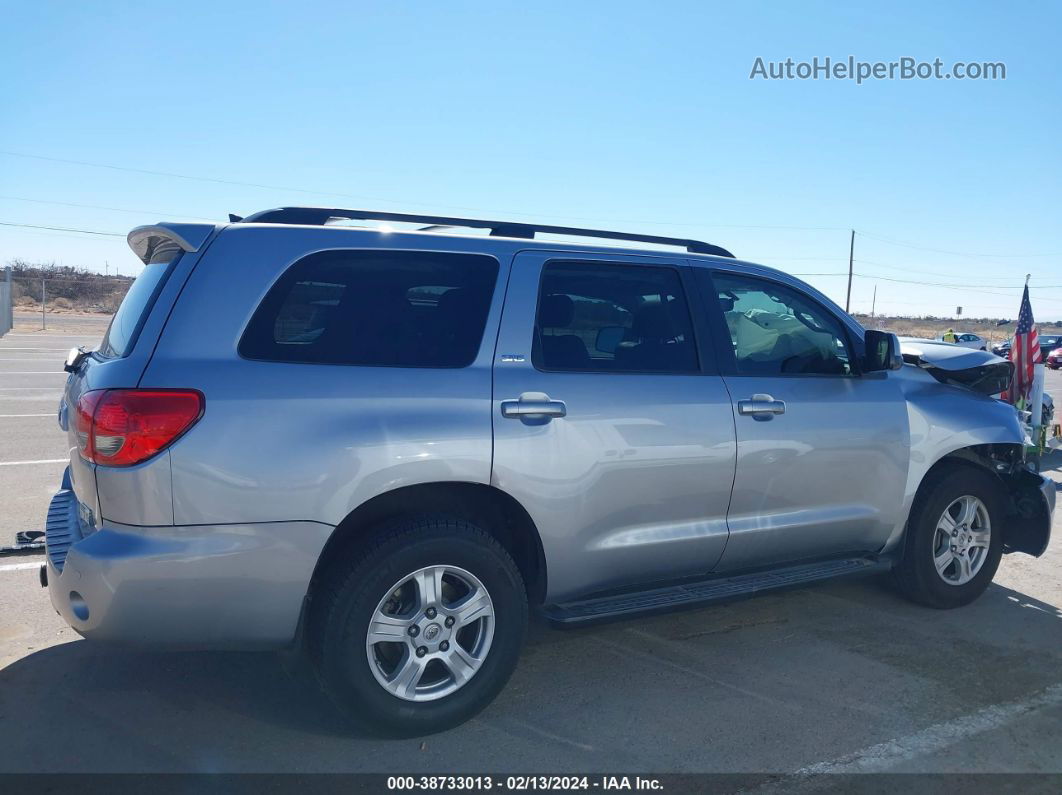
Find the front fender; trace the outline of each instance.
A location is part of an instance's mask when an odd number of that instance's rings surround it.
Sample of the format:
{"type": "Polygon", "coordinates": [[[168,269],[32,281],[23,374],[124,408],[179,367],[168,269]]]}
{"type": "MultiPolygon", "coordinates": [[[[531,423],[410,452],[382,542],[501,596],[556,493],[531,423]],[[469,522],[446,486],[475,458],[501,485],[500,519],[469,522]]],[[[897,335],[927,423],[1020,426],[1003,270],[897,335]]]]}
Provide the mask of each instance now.
{"type": "Polygon", "coordinates": [[[971,448],[990,445],[1023,446],[1025,437],[1016,410],[1010,405],[987,396],[956,386],[941,383],[922,369],[908,365],[897,373],[907,405],[910,431],[910,457],[901,519],[893,530],[883,552],[887,553],[899,548],[914,499],[925,477],[933,467],[946,458],[971,448]]]}

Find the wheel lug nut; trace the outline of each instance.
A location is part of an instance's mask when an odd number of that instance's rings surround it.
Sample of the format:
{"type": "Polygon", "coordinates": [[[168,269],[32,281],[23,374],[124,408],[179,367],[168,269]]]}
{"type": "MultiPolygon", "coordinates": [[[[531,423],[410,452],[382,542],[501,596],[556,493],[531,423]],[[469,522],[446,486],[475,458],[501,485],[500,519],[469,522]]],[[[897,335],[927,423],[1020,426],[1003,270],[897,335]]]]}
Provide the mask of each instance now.
{"type": "Polygon", "coordinates": [[[415,625],[411,625],[408,629],[408,634],[412,637],[416,637],[419,633],[419,628],[415,625]]]}
{"type": "Polygon", "coordinates": [[[426,615],[429,619],[433,619],[436,617],[437,613],[436,609],[433,607],[429,607],[426,611],[426,615]]]}
{"type": "Polygon", "coordinates": [[[445,619],[444,623],[447,628],[449,628],[453,626],[455,622],[454,616],[449,616],[445,619]]]}
{"type": "Polygon", "coordinates": [[[449,647],[449,642],[447,641],[442,641],[440,644],[440,650],[444,652],[448,651],[449,647]]]}
{"type": "Polygon", "coordinates": [[[421,646],[416,649],[416,653],[417,657],[422,657],[426,655],[428,651],[427,647],[421,646]]]}

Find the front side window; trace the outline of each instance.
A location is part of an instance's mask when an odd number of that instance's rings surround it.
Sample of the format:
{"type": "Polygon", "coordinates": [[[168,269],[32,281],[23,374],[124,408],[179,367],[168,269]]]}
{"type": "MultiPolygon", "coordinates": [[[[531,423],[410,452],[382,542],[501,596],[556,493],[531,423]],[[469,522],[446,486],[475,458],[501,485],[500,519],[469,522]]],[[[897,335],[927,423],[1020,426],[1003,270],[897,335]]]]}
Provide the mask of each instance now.
{"type": "Polygon", "coordinates": [[[400,251],[329,251],[310,255],[291,266],[272,288],[255,313],[238,347],[245,358],[275,361],[397,367],[455,368],[470,365],[478,352],[497,277],[498,263],[494,258],[481,255],[400,251]]]}
{"type": "Polygon", "coordinates": [[[850,375],[852,358],[841,322],[810,298],[793,289],[765,280],[715,272],[713,279],[730,336],[738,375],[850,375]]]}
{"type": "Polygon", "coordinates": [[[628,373],[696,373],[699,368],[688,307],[678,272],[675,268],[610,264],[558,262],[545,265],[540,288],[532,354],[533,363],[541,370],[628,373]]]}

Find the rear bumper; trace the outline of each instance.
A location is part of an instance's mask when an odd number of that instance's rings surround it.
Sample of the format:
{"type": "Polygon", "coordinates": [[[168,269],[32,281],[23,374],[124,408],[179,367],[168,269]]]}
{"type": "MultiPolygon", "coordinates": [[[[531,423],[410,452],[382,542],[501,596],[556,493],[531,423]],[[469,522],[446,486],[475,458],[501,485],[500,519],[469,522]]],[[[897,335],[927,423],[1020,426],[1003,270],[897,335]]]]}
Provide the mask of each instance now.
{"type": "Polygon", "coordinates": [[[294,638],[302,606],[317,559],[333,528],[314,522],[284,522],[235,525],[138,527],[103,522],[102,530],[85,533],[78,520],[77,500],[67,488],[54,496],[47,524],[47,574],[51,603],[69,625],[86,638],[187,648],[264,648],[288,646],[294,638]]]}

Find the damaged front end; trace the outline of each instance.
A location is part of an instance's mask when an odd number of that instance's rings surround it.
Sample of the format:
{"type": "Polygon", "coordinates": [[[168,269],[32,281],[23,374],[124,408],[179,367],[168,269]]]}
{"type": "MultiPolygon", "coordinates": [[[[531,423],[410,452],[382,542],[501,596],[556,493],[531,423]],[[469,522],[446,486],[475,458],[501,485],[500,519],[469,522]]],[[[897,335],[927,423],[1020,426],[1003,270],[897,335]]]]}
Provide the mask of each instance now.
{"type": "Polygon", "coordinates": [[[1054,481],[1033,471],[1026,459],[1024,446],[1016,444],[988,444],[958,449],[946,458],[965,460],[991,470],[1001,480],[1007,499],[1007,511],[1006,524],[1003,530],[1004,553],[1022,552],[1038,558],[1045,552],[1050,541],[1052,517],[1056,502],[1057,487],[1054,481]]]}
{"type": "Polygon", "coordinates": [[[953,391],[939,388],[908,391],[908,401],[924,423],[918,427],[933,427],[944,436],[915,434],[912,441],[916,448],[935,437],[937,453],[925,450],[928,461],[964,460],[989,470],[998,477],[1006,493],[1008,513],[1003,533],[1004,552],[1023,552],[1037,557],[1043,554],[1050,540],[1052,516],[1056,501],[1056,483],[1036,473],[1034,464],[1026,458],[1027,432],[1016,409],[1009,404],[989,399],[1008,389],[1013,371],[1012,363],[991,353],[928,340],[901,339],[901,352],[905,363],[920,369],[940,384],[964,389],[981,396],[965,409],[953,391]]]}
{"type": "Polygon", "coordinates": [[[940,382],[963,387],[982,394],[995,395],[1004,391],[1009,385],[1014,367],[1009,361],[989,352],[959,347],[951,344],[927,340],[901,339],[901,351],[904,361],[924,369],[940,382]]]}

